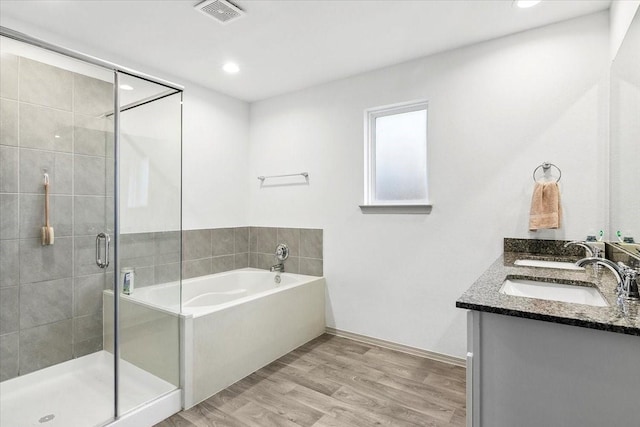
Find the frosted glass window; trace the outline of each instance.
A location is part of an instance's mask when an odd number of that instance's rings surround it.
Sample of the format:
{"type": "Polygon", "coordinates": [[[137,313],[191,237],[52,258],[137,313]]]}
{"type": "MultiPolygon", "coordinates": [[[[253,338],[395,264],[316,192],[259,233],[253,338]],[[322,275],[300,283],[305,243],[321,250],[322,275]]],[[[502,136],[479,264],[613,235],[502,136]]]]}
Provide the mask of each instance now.
{"type": "Polygon", "coordinates": [[[426,110],[421,110],[376,118],[375,131],[375,199],[388,201],[399,200],[426,200],[426,110]]]}
{"type": "Polygon", "coordinates": [[[428,204],[427,169],[427,107],[425,102],[412,104],[371,110],[367,114],[368,126],[368,175],[366,193],[367,204],[428,204]]]}

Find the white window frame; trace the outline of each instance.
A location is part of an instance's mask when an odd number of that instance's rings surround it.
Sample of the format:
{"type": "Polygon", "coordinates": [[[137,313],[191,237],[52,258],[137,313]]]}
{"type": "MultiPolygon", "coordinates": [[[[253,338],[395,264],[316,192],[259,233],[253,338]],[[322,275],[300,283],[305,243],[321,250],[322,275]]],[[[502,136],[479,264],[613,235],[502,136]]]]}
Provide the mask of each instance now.
{"type": "Polygon", "coordinates": [[[365,134],[364,143],[364,202],[360,207],[363,213],[430,213],[432,206],[429,200],[429,170],[428,115],[428,100],[417,100],[408,102],[372,108],[365,110],[364,117],[365,134]],[[426,146],[427,160],[427,169],[425,177],[427,194],[425,199],[413,201],[399,200],[379,201],[375,199],[375,187],[376,177],[375,172],[376,158],[375,139],[376,135],[375,126],[377,118],[411,112],[420,110],[426,110],[427,118],[426,146]]]}

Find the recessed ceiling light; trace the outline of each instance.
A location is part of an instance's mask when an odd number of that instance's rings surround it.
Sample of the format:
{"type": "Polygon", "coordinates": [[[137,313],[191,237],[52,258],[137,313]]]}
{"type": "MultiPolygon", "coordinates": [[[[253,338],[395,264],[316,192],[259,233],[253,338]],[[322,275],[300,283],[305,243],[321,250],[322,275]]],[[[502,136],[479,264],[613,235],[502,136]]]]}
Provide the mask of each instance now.
{"type": "Polygon", "coordinates": [[[123,84],[119,86],[120,88],[120,89],[129,91],[133,90],[133,87],[129,85],[123,84]]]}
{"type": "Polygon", "coordinates": [[[541,0],[515,0],[514,3],[517,7],[522,8],[529,8],[534,6],[541,2],[541,0]]]}
{"type": "Polygon", "coordinates": [[[239,72],[239,67],[236,63],[230,62],[224,64],[223,69],[226,72],[230,74],[234,74],[239,72]]]}

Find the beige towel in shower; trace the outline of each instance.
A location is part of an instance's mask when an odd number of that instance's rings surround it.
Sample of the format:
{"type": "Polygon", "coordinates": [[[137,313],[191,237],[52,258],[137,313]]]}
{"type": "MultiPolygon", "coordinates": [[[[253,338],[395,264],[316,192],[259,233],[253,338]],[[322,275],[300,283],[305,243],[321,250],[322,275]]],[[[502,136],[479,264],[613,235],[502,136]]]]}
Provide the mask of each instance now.
{"type": "Polygon", "coordinates": [[[531,204],[529,228],[532,232],[539,229],[556,229],[560,227],[562,213],[559,187],[557,182],[536,182],[533,193],[531,204]]]}

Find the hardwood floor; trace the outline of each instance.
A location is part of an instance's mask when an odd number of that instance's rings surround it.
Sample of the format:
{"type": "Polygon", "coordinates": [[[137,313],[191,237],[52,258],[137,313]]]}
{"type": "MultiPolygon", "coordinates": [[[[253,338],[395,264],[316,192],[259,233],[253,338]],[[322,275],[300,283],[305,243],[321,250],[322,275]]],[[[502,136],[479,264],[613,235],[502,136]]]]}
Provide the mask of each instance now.
{"type": "Polygon", "coordinates": [[[455,366],[343,338],[325,334],[295,350],[187,411],[183,411],[160,423],[155,427],[203,427],[207,426],[252,427],[284,426],[289,427],[449,426],[465,426],[465,369],[455,366]]]}

